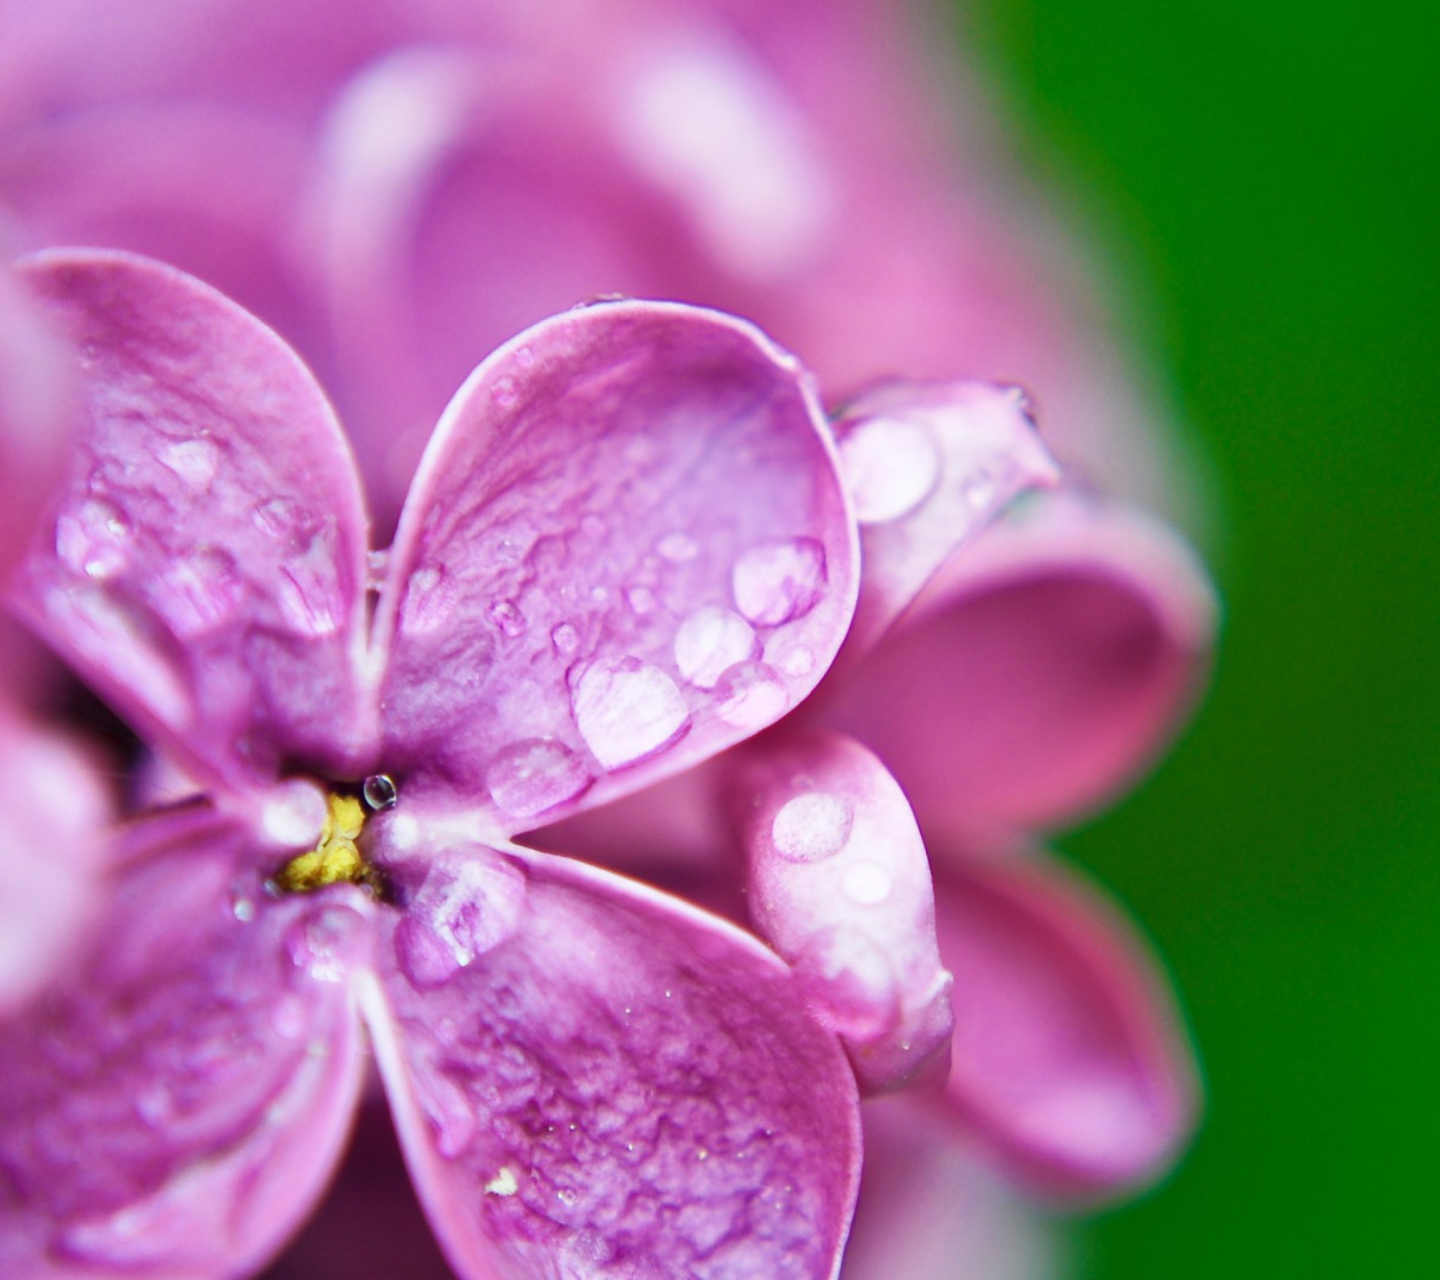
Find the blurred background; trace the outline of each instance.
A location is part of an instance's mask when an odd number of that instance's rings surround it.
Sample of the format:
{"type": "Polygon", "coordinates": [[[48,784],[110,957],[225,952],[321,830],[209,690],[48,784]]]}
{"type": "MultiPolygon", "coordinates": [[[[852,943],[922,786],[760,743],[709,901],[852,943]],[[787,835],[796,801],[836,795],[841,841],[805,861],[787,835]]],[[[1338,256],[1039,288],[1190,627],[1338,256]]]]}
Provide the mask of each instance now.
{"type": "Polygon", "coordinates": [[[1157,354],[1177,407],[1213,466],[1217,518],[1201,539],[1226,595],[1227,619],[1214,689],[1198,720],[1158,774],[1121,807],[1060,843],[1133,906],[1168,958],[1188,1006],[1208,1078],[1209,1118],[1187,1161],[1159,1192],[1078,1230],[1079,1272],[1090,1277],[1337,1277],[1440,1275],[1435,1154],[1440,1138],[1440,706],[1440,446],[1434,384],[1440,368],[1440,23],[1420,3],[1302,4],[1281,0],[966,0],[952,15],[958,36],[976,55],[1028,164],[1116,267],[1136,338],[1157,354]]]}

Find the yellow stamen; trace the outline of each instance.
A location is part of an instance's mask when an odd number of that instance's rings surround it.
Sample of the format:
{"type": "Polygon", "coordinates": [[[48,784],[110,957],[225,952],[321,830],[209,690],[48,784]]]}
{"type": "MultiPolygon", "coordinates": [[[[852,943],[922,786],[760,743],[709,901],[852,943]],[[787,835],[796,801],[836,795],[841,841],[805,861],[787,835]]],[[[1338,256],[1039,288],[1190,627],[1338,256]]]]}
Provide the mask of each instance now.
{"type": "Polygon", "coordinates": [[[275,877],[276,885],[288,892],[306,892],[337,883],[373,883],[374,872],[362,855],[356,842],[365,825],[365,812],[359,800],[351,796],[332,794],[327,797],[327,813],[320,840],[316,848],[293,858],[275,877]]]}

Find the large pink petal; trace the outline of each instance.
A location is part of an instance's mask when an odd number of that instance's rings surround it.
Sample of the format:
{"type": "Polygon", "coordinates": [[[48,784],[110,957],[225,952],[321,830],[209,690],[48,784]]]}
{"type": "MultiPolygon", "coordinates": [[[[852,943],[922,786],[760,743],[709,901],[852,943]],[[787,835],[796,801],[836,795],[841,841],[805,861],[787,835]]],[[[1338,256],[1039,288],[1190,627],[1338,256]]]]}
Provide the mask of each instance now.
{"type": "Polygon", "coordinates": [[[817,1017],[843,1038],[862,1087],[871,1093],[897,1089],[920,1080],[944,1080],[953,1025],[950,1003],[951,976],[941,967],[935,933],[935,904],[925,847],[903,793],[878,760],[861,746],[837,735],[812,733],[760,740],[736,762],[730,804],[747,858],[750,912],[757,929],[798,972],[817,1017]]]}
{"type": "Polygon", "coordinates": [[[569,860],[513,848],[504,854],[470,844],[395,867],[404,915],[382,949],[382,987],[366,1011],[408,1159],[432,1222],[459,1274],[474,1280],[501,1275],[618,1274],[640,1277],[696,1276],[833,1277],[853,1206],[860,1155],[855,1083],[837,1041],[809,1018],[789,970],[746,935],[658,892],[569,860]]]}
{"type": "Polygon", "coordinates": [[[151,261],[120,253],[70,250],[30,259],[25,275],[79,346],[88,418],[59,511],[17,576],[16,596],[27,617],[121,713],[200,772],[244,786],[272,776],[282,762],[300,759],[332,771],[344,771],[364,746],[355,661],[362,643],[365,513],[347,446],[320,391],[298,359],[268,329],[201,283],[151,261]]]}
{"type": "Polygon", "coordinates": [[[501,831],[530,828],[580,801],[601,802],[676,772],[769,725],[811,690],[835,654],[853,611],[857,571],[855,536],[812,389],[791,358],[742,321],[672,304],[626,302],[576,309],[524,333],[481,365],[447,410],[424,460],[401,522],[375,624],[377,647],[394,637],[384,694],[385,763],[403,787],[458,789],[481,798],[501,831]]]}
{"type": "Polygon", "coordinates": [[[1044,1192],[1088,1196],[1112,1194],[1165,1173],[1193,1131],[1198,1107],[1195,1067],[1172,997],[1151,952],[1115,906],[1052,862],[1014,855],[952,859],[936,879],[941,955],[955,974],[955,1035],[947,1099],[956,1114],[1006,1165],[1044,1192]]]}
{"type": "Polygon", "coordinates": [[[118,1274],[154,1280],[236,1275],[258,1266],[279,1247],[318,1198],[348,1129],[361,1076],[363,1045],[348,978],[351,966],[366,963],[372,936],[367,901],[354,890],[321,898],[267,900],[241,830],[196,808],[146,822],[125,837],[126,866],[115,875],[107,908],[92,935],[88,956],[18,1017],[0,1027],[0,1272],[17,1280],[68,1280],[118,1274]]]}
{"type": "Polygon", "coordinates": [[[875,749],[904,786],[927,833],[997,820],[1031,826],[1062,822],[1102,802],[1147,765],[1176,731],[1191,708],[1208,665],[1216,612],[1212,588],[1191,550],[1157,520],[1129,508],[1071,494],[1030,498],[948,565],[903,625],[837,690],[833,721],[875,749]]]}
{"type": "Polygon", "coordinates": [[[951,557],[1023,490],[1057,482],[1058,470],[1036,434],[1022,390],[977,382],[922,384],[899,382],[881,386],[845,406],[835,422],[842,472],[860,521],[864,570],[855,623],[847,644],[847,661],[869,649],[910,608],[923,588],[951,557]]]}

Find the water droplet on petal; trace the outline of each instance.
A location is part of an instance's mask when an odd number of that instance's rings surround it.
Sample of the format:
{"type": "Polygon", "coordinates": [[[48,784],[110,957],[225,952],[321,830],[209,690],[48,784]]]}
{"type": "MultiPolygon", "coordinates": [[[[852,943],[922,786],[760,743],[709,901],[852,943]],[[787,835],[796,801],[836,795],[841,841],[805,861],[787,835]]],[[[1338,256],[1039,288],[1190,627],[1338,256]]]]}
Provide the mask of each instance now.
{"type": "Polygon", "coordinates": [[[802,646],[794,648],[784,655],[779,662],[780,669],[787,675],[794,678],[802,678],[810,674],[814,670],[815,662],[815,656],[811,650],[802,646]]]}
{"type": "Polygon", "coordinates": [[[338,628],[338,622],[331,605],[329,585],[318,580],[312,564],[300,562],[282,566],[275,584],[277,602],[286,621],[293,630],[300,634],[319,637],[333,634],[338,628]]]}
{"type": "Polygon", "coordinates": [[[210,439],[198,438],[166,442],[158,447],[157,455],[162,464],[178,476],[188,489],[197,494],[208,490],[216,474],[221,458],[220,448],[210,439]]]}
{"type": "Polygon", "coordinates": [[[705,606],[688,615],[678,628],[674,648],[677,667],[686,681],[700,689],[712,689],[726,670],[735,664],[758,656],[760,649],[758,638],[749,624],[735,612],[716,606],[705,606]]]}
{"type": "Polygon", "coordinates": [[[475,1111],[462,1088],[442,1075],[427,1075],[417,1087],[418,1100],[435,1133],[435,1143],[440,1154],[448,1159],[456,1159],[468,1149],[473,1141],[477,1127],[475,1111]]]}
{"type": "Polygon", "coordinates": [[[239,607],[246,588],[233,556],[221,548],[203,548],[170,565],[151,589],[153,603],[179,638],[188,639],[216,629],[225,623],[239,607]]]}
{"type": "Polygon", "coordinates": [[[855,905],[875,906],[887,899],[892,889],[892,877],[884,867],[874,861],[862,860],[854,863],[845,870],[841,878],[840,887],[842,894],[855,905]]]}
{"type": "Polygon", "coordinates": [[[75,511],[62,514],[56,521],[55,547],[57,556],[71,570],[98,580],[106,580],[121,572],[129,562],[130,526],[118,508],[104,499],[90,498],[75,511]]]}
{"type": "Polygon", "coordinates": [[[699,547],[695,539],[683,532],[675,531],[661,537],[656,544],[656,550],[662,558],[673,563],[683,563],[692,560],[698,555],[699,547]]]}
{"type": "Polygon", "coordinates": [[[453,590],[442,567],[435,565],[427,565],[413,572],[407,584],[401,612],[401,628],[410,634],[425,634],[439,629],[450,615],[453,604],[452,598],[453,590]]]}
{"type": "Polygon", "coordinates": [[[756,732],[783,716],[789,704],[789,693],[784,683],[773,669],[760,662],[744,662],[728,669],[716,684],[717,712],[721,719],[738,728],[756,732]]]}
{"type": "Polygon", "coordinates": [[[842,474],[860,522],[868,524],[891,522],[911,513],[934,491],[940,475],[940,455],[933,434],[923,423],[896,418],[878,417],[860,422],[839,440],[838,449],[842,474]]]}
{"type": "Polygon", "coordinates": [[[589,749],[606,769],[616,769],[638,762],[673,744],[691,725],[687,704],[673,680],[658,668],[631,657],[601,660],[584,668],[573,683],[571,694],[572,710],[577,726],[589,749]]]}
{"type": "Polygon", "coordinates": [[[494,1178],[485,1184],[484,1189],[486,1194],[504,1197],[514,1196],[518,1189],[518,1182],[514,1172],[509,1166],[501,1168],[494,1178]]]}
{"type": "Polygon", "coordinates": [[[532,368],[535,362],[535,356],[532,348],[527,345],[523,345],[514,350],[513,357],[516,365],[523,369],[532,368]]]}
{"type": "Polygon", "coordinates": [[[776,852],[788,860],[798,862],[818,862],[839,853],[849,839],[853,821],[853,808],[844,798],[826,792],[809,792],[794,797],[780,808],[772,821],[771,838],[776,852]]]}
{"type": "Polygon", "coordinates": [[[366,806],[373,812],[381,812],[394,807],[398,800],[398,790],[392,778],[386,774],[374,774],[365,778],[362,787],[362,797],[366,806]]]}
{"type": "Polygon", "coordinates": [[[297,504],[289,499],[276,497],[258,504],[251,512],[252,522],[258,530],[276,539],[287,539],[294,536],[301,522],[301,516],[297,504]]]}
{"type": "Polygon", "coordinates": [[[810,537],[761,544],[744,553],[734,567],[731,583],[739,612],[757,626],[776,626],[803,616],[812,610],[821,598],[827,577],[824,546],[810,537]]]}
{"type": "Polygon", "coordinates": [[[447,982],[479,956],[508,940],[518,929],[526,893],[525,876],[508,859],[492,856],[482,859],[453,860],[433,865],[397,927],[394,940],[399,966],[417,989],[429,989],[447,982]]]}
{"type": "Polygon", "coordinates": [[[556,740],[536,738],[512,743],[496,754],[486,772],[486,785],[496,805],[509,815],[519,818],[529,818],[575,797],[588,787],[592,778],[582,759],[568,747],[556,740]]]}
{"type": "Polygon", "coordinates": [[[493,384],[491,394],[496,405],[503,409],[512,408],[519,400],[519,393],[516,381],[511,375],[501,375],[493,384]]]}
{"type": "Polygon", "coordinates": [[[493,603],[489,611],[491,620],[504,635],[513,638],[523,635],[527,629],[527,622],[519,608],[512,600],[503,600],[493,603]]]}
{"type": "Polygon", "coordinates": [[[579,635],[575,626],[567,622],[562,622],[553,628],[551,634],[552,643],[557,653],[566,657],[571,656],[577,651],[579,640],[579,635]]]}
{"type": "Polygon", "coordinates": [[[357,913],[345,907],[330,905],[310,914],[291,928],[286,937],[286,949],[294,965],[316,980],[326,982],[341,982],[347,975],[353,962],[361,920],[357,913]]]}

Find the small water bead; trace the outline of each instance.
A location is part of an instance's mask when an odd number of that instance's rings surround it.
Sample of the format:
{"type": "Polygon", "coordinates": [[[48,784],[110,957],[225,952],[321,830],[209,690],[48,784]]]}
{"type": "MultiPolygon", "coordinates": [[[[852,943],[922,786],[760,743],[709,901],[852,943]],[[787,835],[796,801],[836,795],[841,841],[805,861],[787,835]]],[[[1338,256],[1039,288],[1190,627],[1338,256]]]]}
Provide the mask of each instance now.
{"type": "Polygon", "coordinates": [[[552,644],[557,653],[564,657],[572,656],[577,650],[579,642],[579,634],[577,628],[572,624],[565,621],[552,628],[551,637],[552,644]]]}
{"type": "Polygon", "coordinates": [[[515,378],[510,375],[503,375],[494,382],[491,391],[492,398],[496,405],[503,409],[512,408],[519,401],[519,391],[515,378]]]}
{"type": "Polygon", "coordinates": [[[188,639],[213,631],[229,620],[241,603],[246,587],[233,556],[225,550],[211,547],[201,549],[170,564],[152,588],[152,602],[179,638],[188,639]]]}
{"type": "Polygon", "coordinates": [[[737,663],[758,657],[761,645],[752,627],[736,613],[718,606],[705,606],[687,616],[677,631],[674,648],[677,667],[686,681],[699,689],[712,689],[726,670],[737,663]]]}
{"type": "Polygon", "coordinates": [[[514,350],[513,357],[518,368],[528,369],[534,366],[536,358],[532,348],[527,345],[523,345],[514,350]]]}
{"type": "Polygon", "coordinates": [[[815,656],[809,648],[797,647],[786,652],[778,662],[779,669],[787,676],[798,679],[809,675],[815,668],[815,656]]]}
{"type": "Polygon", "coordinates": [[[762,543],[744,553],[735,564],[732,576],[732,587],[738,611],[757,626],[777,626],[809,614],[821,598],[827,578],[825,552],[822,543],[810,537],[762,543]]]}
{"type": "Polygon", "coordinates": [[[407,582],[401,613],[401,628],[410,634],[424,634],[437,631],[451,614],[453,590],[442,566],[427,565],[416,570],[407,582]]]}
{"type": "Polygon", "coordinates": [[[863,524],[887,523],[912,513],[932,494],[939,480],[942,465],[935,438],[928,427],[920,422],[882,416],[864,420],[848,430],[838,443],[841,472],[855,507],[857,519],[863,524]]]}
{"type": "Polygon", "coordinates": [[[875,906],[887,899],[892,889],[892,878],[889,872],[878,863],[866,860],[856,862],[847,868],[841,877],[840,888],[843,895],[853,903],[860,906],[875,906]]]}
{"type": "Polygon", "coordinates": [[[398,790],[392,778],[385,774],[375,774],[366,778],[362,785],[362,797],[367,807],[373,812],[380,812],[394,807],[398,800],[398,790]]]}
{"type": "Polygon", "coordinates": [[[319,580],[309,564],[296,564],[281,567],[275,585],[277,603],[287,624],[300,635],[321,637],[333,634],[338,626],[330,585],[319,580]]]}
{"type": "Polygon", "coordinates": [[[663,559],[675,564],[684,563],[695,559],[699,552],[699,546],[695,539],[683,532],[675,531],[661,537],[656,544],[656,550],[663,559]]]}
{"type": "Polygon", "coordinates": [[[501,1168],[495,1176],[483,1186],[486,1194],[502,1197],[509,1197],[515,1195],[518,1189],[518,1183],[515,1173],[509,1166],[501,1168]]]}
{"type": "Polygon", "coordinates": [[[563,743],[553,739],[533,738],[512,743],[504,748],[491,760],[485,776],[486,785],[494,802],[502,811],[516,818],[530,818],[567,801],[582,793],[591,784],[592,776],[581,758],[563,743]]]}
{"type": "Polygon", "coordinates": [[[400,967],[418,989],[432,988],[447,982],[478,957],[512,937],[519,925],[526,895],[525,876],[512,862],[496,854],[484,858],[454,859],[432,865],[395,932],[395,948],[400,967]]]}
{"type": "Polygon", "coordinates": [[[207,492],[218,470],[222,451],[213,441],[202,438],[166,442],[158,447],[157,455],[162,464],[174,473],[195,494],[207,492]]]}
{"type": "Polygon", "coordinates": [[[519,607],[512,600],[501,600],[492,604],[489,611],[490,619],[497,629],[509,638],[517,638],[526,632],[528,624],[519,607]]]}
{"type": "Polygon", "coordinates": [[[676,683],[659,668],[631,657],[600,660],[582,669],[571,688],[571,705],[576,725],[587,746],[606,769],[617,769],[638,762],[669,746],[688,730],[691,716],[676,683]]]}
{"type": "Polygon", "coordinates": [[[728,669],[716,684],[715,690],[717,715],[725,722],[740,729],[756,731],[778,720],[789,707],[789,692],[784,682],[774,670],[761,662],[742,662],[728,669]]]}
{"type": "Polygon", "coordinates": [[[117,507],[103,499],[90,497],[74,511],[60,515],[56,522],[55,547],[57,556],[71,570],[97,580],[106,580],[122,572],[129,563],[131,531],[128,521],[117,507]]]}
{"type": "Polygon", "coordinates": [[[849,840],[853,823],[853,809],[849,802],[840,796],[824,792],[807,792],[791,799],[778,810],[772,822],[771,840],[776,852],[789,861],[809,863],[824,860],[837,854],[849,840]]]}
{"type": "Polygon", "coordinates": [[[331,905],[311,914],[291,928],[286,937],[286,949],[294,965],[319,982],[340,982],[348,975],[353,941],[358,935],[359,916],[348,908],[331,905]]]}

